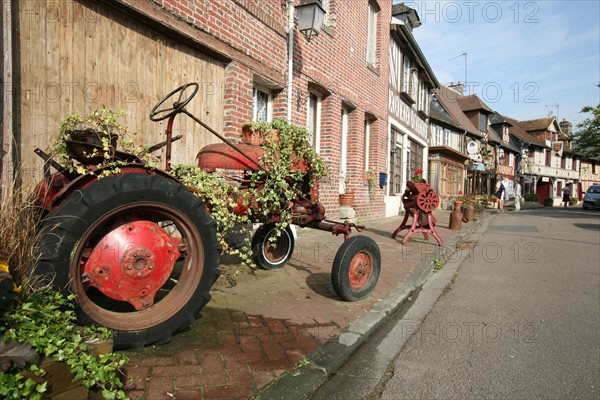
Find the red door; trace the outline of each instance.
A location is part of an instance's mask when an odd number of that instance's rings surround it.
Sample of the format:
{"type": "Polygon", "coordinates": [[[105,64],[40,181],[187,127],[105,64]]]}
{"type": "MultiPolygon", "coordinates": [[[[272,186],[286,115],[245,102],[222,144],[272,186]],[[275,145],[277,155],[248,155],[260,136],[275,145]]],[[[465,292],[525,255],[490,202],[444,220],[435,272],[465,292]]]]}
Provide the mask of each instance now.
{"type": "Polygon", "coordinates": [[[548,197],[551,197],[551,187],[550,182],[545,182],[539,181],[536,188],[536,193],[538,194],[539,198],[540,204],[544,205],[544,199],[548,197]]]}

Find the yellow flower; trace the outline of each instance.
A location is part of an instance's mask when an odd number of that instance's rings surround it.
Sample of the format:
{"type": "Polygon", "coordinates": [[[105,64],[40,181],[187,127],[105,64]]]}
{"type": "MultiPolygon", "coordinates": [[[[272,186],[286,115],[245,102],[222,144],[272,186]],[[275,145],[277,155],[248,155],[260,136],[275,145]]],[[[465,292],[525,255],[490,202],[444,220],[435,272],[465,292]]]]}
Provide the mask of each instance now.
{"type": "Polygon", "coordinates": [[[3,260],[0,260],[0,272],[10,273],[9,272],[9,267],[7,262],[3,260]]]}

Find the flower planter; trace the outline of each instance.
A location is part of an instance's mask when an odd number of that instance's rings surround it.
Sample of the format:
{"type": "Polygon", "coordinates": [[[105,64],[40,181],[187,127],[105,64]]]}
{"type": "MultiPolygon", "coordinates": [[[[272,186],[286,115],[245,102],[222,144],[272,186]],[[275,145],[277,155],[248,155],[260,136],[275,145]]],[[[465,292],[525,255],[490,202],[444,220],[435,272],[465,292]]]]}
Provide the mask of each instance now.
{"type": "Polygon", "coordinates": [[[259,146],[263,145],[266,139],[276,143],[279,139],[279,131],[275,129],[272,129],[268,132],[260,130],[253,130],[251,126],[245,125],[242,128],[242,142],[245,144],[259,146]]]}
{"type": "Polygon", "coordinates": [[[461,211],[462,202],[460,201],[453,201],[454,209],[451,213],[449,219],[449,229],[456,230],[461,230],[462,226],[463,215],[461,211]]]}
{"type": "Polygon", "coordinates": [[[473,206],[469,204],[465,204],[467,205],[462,205],[461,210],[463,217],[462,221],[466,223],[473,222],[475,217],[475,210],[473,206]]]}
{"type": "MultiPolygon", "coordinates": [[[[47,390],[44,394],[44,399],[61,400],[77,399],[100,398],[84,386],[82,385],[80,380],[73,381],[74,376],[69,365],[64,362],[60,362],[44,357],[38,366],[46,371],[46,374],[42,377],[35,376],[29,372],[23,372],[24,376],[30,378],[39,383],[47,382],[47,390]]],[[[87,352],[97,357],[102,354],[110,354],[113,350],[113,341],[109,339],[99,341],[92,343],[87,343],[87,352]]]]}
{"type": "MultiPolygon", "coordinates": [[[[91,144],[96,146],[103,147],[104,146],[103,139],[108,139],[108,144],[110,149],[116,149],[117,145],[118,135],[113,133],[113,134],[108,133],[91,128],[80,128],[76,129],[72,129],[65,132],[69,135],[70,140],[82,143],[91,144]]],[[[108,129],[106,126],[106,132],[108,129]]]]}
{"type": "Polygon", "coordinates": [[[355,199],[355,197],[354,193],[346,193],[344,194],[339,194],[339,202],[340,206],[345,207],[351,207],[355,199]]]}

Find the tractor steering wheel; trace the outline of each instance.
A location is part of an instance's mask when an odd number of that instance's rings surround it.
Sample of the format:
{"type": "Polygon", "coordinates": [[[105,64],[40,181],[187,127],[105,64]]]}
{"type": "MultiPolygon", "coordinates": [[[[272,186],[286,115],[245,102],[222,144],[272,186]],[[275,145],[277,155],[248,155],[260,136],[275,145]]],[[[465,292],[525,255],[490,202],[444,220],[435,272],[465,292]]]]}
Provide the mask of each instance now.
{"type": "Polygon", "coordinates": [[[149,117],[151,121],[157,122],[168,118],[180,112],[192,99],[197,93],[199,89],[199,84],[194,82],[185,84],[174,90],[165,97],[157,104],[154,107],[151,111],[149,117]],[[170,108],[158,109],[169,99],[179,94],[177,99],[170,108]],[[183,94],[189,87],[193,87],[193,92],[186,99],[182,101],[183,94]]]}

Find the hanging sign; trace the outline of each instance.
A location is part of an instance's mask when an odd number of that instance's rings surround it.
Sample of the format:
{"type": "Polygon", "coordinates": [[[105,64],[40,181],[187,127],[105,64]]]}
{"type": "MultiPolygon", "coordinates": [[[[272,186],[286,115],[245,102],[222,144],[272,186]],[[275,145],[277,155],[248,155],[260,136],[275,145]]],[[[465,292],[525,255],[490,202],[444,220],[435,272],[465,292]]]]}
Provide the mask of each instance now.
{"type": "Polygon", "coordinates": [[[552,142],[552,148],[555,154],[555,156],[560,157],[562,157],[563,151],[563,142],[561,141],[555,141],[557,142],[552,142]]]}

